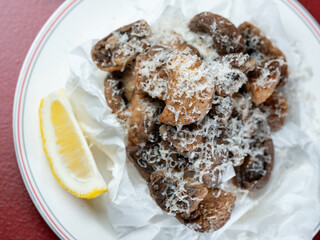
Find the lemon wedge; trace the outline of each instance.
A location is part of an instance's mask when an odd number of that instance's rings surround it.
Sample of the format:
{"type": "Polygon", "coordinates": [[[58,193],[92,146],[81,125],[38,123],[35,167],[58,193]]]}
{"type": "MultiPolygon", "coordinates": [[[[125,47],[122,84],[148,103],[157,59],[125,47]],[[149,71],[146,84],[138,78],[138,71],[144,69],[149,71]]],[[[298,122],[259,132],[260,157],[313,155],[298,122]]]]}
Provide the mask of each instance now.
{"type": "Polygon", "coordinates": [[[60,90],[52,93],[42,100],[39,108],[40,126],[43,148],[50,165],[53,174],[61,186],[77,197],[90,199],[98,196],[102,193],[108,190],[106,185],[98,170],[85,138],[72,110],[72,108],[63,90],[60,90]]]}

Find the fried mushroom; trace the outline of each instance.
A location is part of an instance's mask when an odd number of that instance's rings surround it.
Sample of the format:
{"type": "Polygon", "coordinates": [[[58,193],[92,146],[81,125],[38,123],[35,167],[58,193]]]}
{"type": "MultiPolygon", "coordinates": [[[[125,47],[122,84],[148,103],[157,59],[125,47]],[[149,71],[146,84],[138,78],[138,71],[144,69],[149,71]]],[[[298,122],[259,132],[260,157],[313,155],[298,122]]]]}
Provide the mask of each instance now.
{"type": "Polygon", "coordinates": [[[150,176],[152,172],[162,169],[162,170],[167,169],[173,169],[177,172],[182,171],[180,170],[186,166],[186,159],[180,156],[176,149],[172,147],[170,143],[162,140],[162,141],[155,143],[149,143],[145,145],[147,146],[141,147],[129,145],[127,148],[127,155],[134,164],[138,170],[141,176],[148,182],[150,181],[150,176]]]}
{"type": "Polygon", "coordinates": [[[253,192],[263,188],[268,182],[270,178],[273,167],[274,157],[274,152],[273,141],[270,139],[266,139],[261,147],[260,144],[256,144],[259,145],[252,148],[263,148],[263,154],[255,154],[255,151],[246,157],[244,163],[240,166],[235,168],[236,175],[234,179],[234,184],[238,187],[242,189],[248,190],[253,192]]]}
{"type": "Polygon", "coordinates": [[[178,50],[182,52],[182,51],[186,51],[193,55],[198,55],[196,56],[200,57],[200,53],[199,52],[195,47],[191,45],[186,43],[178,33],[174,32],[172,32],[172,34],[171,38],[167,40],[165,39],[161,42],[164,44],[170,47],[170,48],[178,50]]]}
{"type": "Polygon", "coordinates": [[[197,122],[204,118],[211,108],[212,101],[214,93],[214,80],[212,76],[208,71],[205,65],[200,58],[194,55],[178,52],[176,52],[169,58],[167,66],[169,70],[169,79],[167,89],[167,97],[165,101],[166,105],[158,120],[160,122],[173,126],[184,125],[188,125],[192,123],[197,122]]]}
{"type": "Polygon", "coordinates": [[[130,145],[126,147],[126,151],[128,159],[133,163],[135,167],[138,171],[140,175],[145,181],[149,182],[150,180],[150,176],[155,170],[151,165],[147,163],[147,162],[143,157],[143,151],[140,147],[132,145],[130,147],[130,145]]]}
{"type": "Polygon", "coordinates": [[[158,138],[158,127],[157,120],[158,116],[161,111],[161,105],[146,95],[134,94],[131,100],[127,111],[129,118],[127,122],[128,136],[129,140],[133,143],[138,146],[144,146],[148,142],[156,142],[158,138]]]}
{"type": "Polygon", "coordinates": [[[228,96],[226,97],[221,97],[216,95],[214,98],[212,106],[212,108],[209,113],[209,114],[212,118],[216,118],[219,124],[221,125],[225,125],[228,121],[233,111],[234,106],[234,102],[232,98],[228,96]]]}
{"type": "Polygon", "coordinates": [[[259,105],[260,109],[264,112],[268,113],[268,124],[270,128],[271,131],[276,131],[278,130],[284,125],[286,117],[288,113],[288,104],[287,100],[283,97],[281,93],[275,92],[263,103],[264,104],[259,105]]]}
{"type": "Polygon", "coordinates": [[[248,80],[247,74],[251,71],[254,70],[256,61],[247,54],[239,53],[237,54],[228,54],[215,59],[214,64],[214,73],[216,80],[216,91],[215,89],[216,94],[223,97],[227,96],[231,96],[235,93],[239,91],[239,90],[248,80]]]}
{"type": "Polygon", "coordinates": [[[213,147],[212,143],[208,142],[209,141],[204,141],[202,148],[195,152],[188,154],[190,163],[192,163],[187,170],[196,172],[195,176],[197,180],[203,184],[206,188],[212,188],[216,186],[222,182],[220,181],[225,169],[222,165],[224,156],[222,156],[222,152],[219,152],[219,154],[215,151],[215,147],[213,147]]]}
{"type": "Polygon", "coordinates": [[[226,145],[229,152],[228,157],[228,161],[232,162],[233,166],[240,166],[244,161],[246,156],[252,151],[251,147],[251,143],[257,138],[261,136],[269,136],[269,129],[267,125],[267,115],[262,112],[261,110],[254,106],[251,100],[251,94],[243,94],[238,93],[233,96],[234,107],[232,114],[225,128],[223,139],[228,139],[222,144],[226,145]]]}
{"type": "Polygon", "coordinates": [[[110,72],[117,71],[122,71],[138,54],[142,52],[147,48],[149,44],[147,40],[150,34],[150,27],[145,20],[139,20],[133,23],[122,27],[116,30],[106,37],[101,40],[92,48],[91,54],[93,60],[96,64],[101,70],[110,72]]]}
{"type": "Polygon", "coordinates": [[[134,61],[126,67],[123,73],[121,78],[123,89],[124,96],[125,96],[128,102],[130,102],[135,90],[136,86],[136,81],[134,69],[135,69],[135,61],[134,61]]]}
{"type": "Polygon", "coordinates": [[[151,174],[150,179],[149,186],[149,190],[152,197],[161,209],[165,211],[177,214],[181,214],[186,217],[190,215],[194,211],[198,208],[200,202],[207,196],[208,190],[200,184],[188,177],[185,177],[184,180],[179,180],[174,177],[174,175],[170,176],[163,170],[159,170],[151,174]]]}
{"type": "Polygon", "coordinates": [[[198,33],[206,33],[213,37],[213,44],[219,55],[224,55],[230,53],[238,53],[244,51],[244,43],[238,29],[227,19],[219,15],[208,12],[202,12],[191,19],[188,25],[191,31],[198,33]]]}
{"type": "Polygon", "coordinates": [[[252,24],[247,22],[245,22],[238,27],[238,28],[244,40],[246,52],[257,61],[257,66],[256,70],[252,72],[249,83],[253,94],[253,102],[256,104],[260,104],[270,97],[277,86],[283,86],[288,80],[289,73],[286,58],[282,51],[278,48],[263,34],[261,30],[252,24]]]}
{"type": "Polygon", "coordinates": [[[221,157],[220,157],[216,155],[212,159],[212,163],[209,164],[209,167],[207,163],[203,163],[199,166],[203,169],[201,170],[202,174],[199,180],[204,186],[208,188],[212,188],[217,187],[220,183],[221,185],[221,179],[223,175],[225,172],[225,168],[222,164],[221,166],[221,157]]]}
{"type": "Polygon", "coordinates": [[[179,130],[175,127],[163,124],[159,129],[162,139],[166,140],[173,144],[173,146],[181,151],[184,151],[193,152],[200,148],[201,147],[204,140],[203,139],[203,133],[197,124],[193,124],[186,126],[184,126],[180,129],[179,130]]]}
{"type": "Polygon", "coordinates": [[[249,85],[248,89],[251,89],[252,95],[252,101],[258,105],[264,102],[272,95],[280,80],[281,74],[280,70],[279,65],[281,65],[282,60],[276,59],[266,60],[256,67],[256,69],[249,74],[249,85]]]}
{"type": "Polygon", "coordinates": [[[125,120],[126,118],[125,110],[127,106],[125,101],[123,97],[123,90],[120,85],[121,85],[121,82],[117,79],[109,78],[111,79],[106,78],[105,83],[104,91],[107,104],[111,109],[112,113],[116,114],[119,119],[125,120]]]}
{"type": "Polygon", "coordinates": [[[138,93],[147,93],[150,97],[159,99],[167,103],[159,118],[160,122],[173,126],[182,125],[187,125],[200,120],[207,114],[210,109],[214,91],[214,81],[206,66],[198,56],[187,52],[183,52],[166,47],[167,46],[156,45],[148,50],[145,54],[140,55],[136,60],[136,65],[137,89],[138,93]]]}
{"type": "Polygon", "coordinates": [[[139,55],[136,60],[135,71],[135,77],[136,85],[138,93],[146,93],[153,98],[157,98],[161,100],[165,101],[167,97],[168,74],[168,70],[166,67],[167,60],[172,50],[166,46],[160,45],[155,45],[149,49],[146,53],[139,55]]]}
{"type": "Polygon", "coordinates": [[[220,189],[214,188],[216,189],[210,189],[208,193],[205,198],[201,201],[197,210],[193,213],[189,219],[180,218],[181,221],[189,227],[194,229],[200,232],[209,232],[213,230],[217,230],[224,226],[231,216],[232,210],[233,210],[236,198],[232,193],[224,191],[220,189]]]}
{"type": "Polygon", "coordinates": [[[245,52],[256,59],[258,61],[264,60],[267,57],[277,58],[281,58],[285,61],[286,61],[286,57],[285,56],[281,50],[275,46],[273,44],[264,34],[259,28],[250,23],[246,22],[243,22],[238,28],[241,35],[244,40],[245,46],[245,52]]]}

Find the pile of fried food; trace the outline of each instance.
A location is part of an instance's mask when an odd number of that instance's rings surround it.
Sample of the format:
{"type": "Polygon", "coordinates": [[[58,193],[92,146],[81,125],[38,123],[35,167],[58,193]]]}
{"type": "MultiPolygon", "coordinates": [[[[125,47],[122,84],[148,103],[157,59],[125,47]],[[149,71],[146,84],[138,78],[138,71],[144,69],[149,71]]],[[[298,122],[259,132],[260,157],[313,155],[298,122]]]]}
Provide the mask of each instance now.
{"type": "Polygon", "coordinates": [[[288,68],[285,55],[254,25],[245,22],[237,28],[228,19],[210,12],[203,12],[192,18],[188,25],[188,30],[197,40],[197,46],[188,43],[175,31],[162,38],[155,37],[146,21],[141,20],[120,28],[98,42],[92,49],[92,59],[101,70],[109,72],[105,81],[105,96],[108,105],[117,116],[125,125],[128,131],[128,139],[127,154],[149,186],[150,194],[162,210],[174,215],[184,224],[198,232],[208,232],[218,230],[229,220],[236,198],[234,194],[223,189],[224,177],[227,169],[234,168],[235,176],[230,181],[239,189],[252,192],[261,189],[267,184],[273,167],[274,155],[273,143],[270,137],[270,131],[276,131],[283,125],[288,111],[287,101],[277,89],[287,83],[288,75],[288,68]],[[203,56],[197,47],[211,53],[203,56]]]}

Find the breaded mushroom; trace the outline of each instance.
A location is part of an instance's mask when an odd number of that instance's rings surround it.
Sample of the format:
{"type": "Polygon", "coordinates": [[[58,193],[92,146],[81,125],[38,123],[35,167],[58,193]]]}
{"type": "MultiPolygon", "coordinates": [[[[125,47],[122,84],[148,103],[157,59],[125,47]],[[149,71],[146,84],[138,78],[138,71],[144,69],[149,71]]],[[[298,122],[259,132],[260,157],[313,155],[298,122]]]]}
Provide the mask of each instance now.
{"type": "Polygon", "coordinates": [[[227,19],[219,15],[208,12],[202,12],[197,15],[191,19],[189,23],[189,27],[191,31],[195,32],[206,33],[212,37],[214,46],[217,51],[219,55],[224,55],[230,53],[238,53],[244,51],[244,43],[238,29],[227,19]]]}
{"type": "Polygon", "coordinates": [[[92,48],[91,54],[93,60],[96,64],[101,70],[110,72],[123,70],[137,55],[145,50],[149,46],[147,39],[150,34],[150,27],[145,20],[139,20],[133,23],[122,27],[116,30],[101,40],[92,48]]]}
{"type": "Polygon", "coordinates": [[[208,232],[219,229],[224,226],[229,219],[230,219],[232,210],[233,210],[236,198],[232,193],[224,191],[220,189],[214,188],[216,189],[210,189],[207,195],[204,200],[200,202],[198,209],[194,212],[191,219],[181,219],[182,222],[200,232],[208,232]]]}
{"type": "Polygon", "coordinates": [[[161,107],[158,102],[155,101],[146,95],[134,94],[130,102],[128,109],[128,114],[129,118],[127,122],[128,130],[128,137],[131,142],[138,146],[144,146],[148,142],[156,142],[158,138],[158,131],[157,118],[161,110],[161,107]]]}

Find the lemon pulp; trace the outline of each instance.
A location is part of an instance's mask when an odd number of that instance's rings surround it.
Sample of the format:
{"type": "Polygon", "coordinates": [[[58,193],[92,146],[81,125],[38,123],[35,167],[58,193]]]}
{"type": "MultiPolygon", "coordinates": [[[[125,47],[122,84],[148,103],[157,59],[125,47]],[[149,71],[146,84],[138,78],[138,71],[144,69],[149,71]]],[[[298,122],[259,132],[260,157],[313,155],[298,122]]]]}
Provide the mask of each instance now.
{"type": "Polygon", "coordinates": [[[46,98],[42,99],[39,107],[40,129],[44,152],[48,160],[52,172],[58,183],[68,191],[77,197],[90,199],[98,196],[108,190],[105,182],[100,174],[80,127],[75,117],[70,104],[63,90],[50,93],[46,98]]]}
{"type": "Polygon", "coordinates": [[[67,112],[63,106],[60,102],[56,100],[52,103],[51,108],[51,120],[53,124],[55,135],[57,139],[56,143],[60,148],[59,152],[61,155],[67,168],[77,177],[82,179],[89,177],[90,173],[89,171],[88,160],[83,148],[79,148],[82,144],[77,134],[74,126],[67,112]]]}

